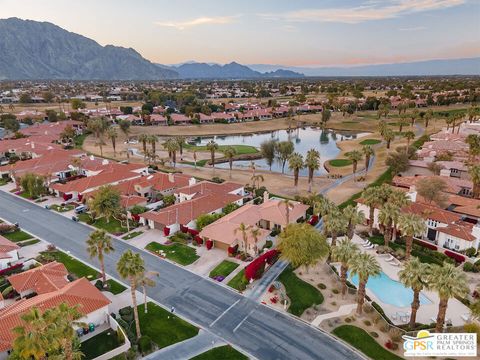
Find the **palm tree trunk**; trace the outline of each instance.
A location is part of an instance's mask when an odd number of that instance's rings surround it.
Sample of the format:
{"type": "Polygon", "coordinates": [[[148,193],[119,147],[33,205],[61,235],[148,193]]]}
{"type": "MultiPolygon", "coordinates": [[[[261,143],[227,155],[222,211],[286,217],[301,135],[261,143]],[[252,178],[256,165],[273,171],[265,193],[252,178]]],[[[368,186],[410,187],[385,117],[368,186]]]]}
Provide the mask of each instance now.
{"type": "Polygon", "coordinates": [[[410,329],[414,329],[416,322],[416,317],[418,309],[419,309],[420,303],[419,299],[420,291],[414,289],[413,292],[413,300],[411,306],[411,314],[410,321],[409,325],[410,329]]]}
{"type": "Polygon", "coordinates": [[[389,220],[385,228],[384,243],[385,246],[389,246],[389,243],[391,239],[392,233],[392,222],[390,221],[389,220]]]}
{"type": "Polygon", "coordinates": [[[346,283],[347,277],[348,266],[347,265],[342,263],[341,266],[341,275],[342,289],[341,294],[342,292],[342,298],[346,295],[347,287],[346,283]]]}
{"type": "Polygon", "coordinates": [[[406,253],[405,260],[409,261],[411,253],[412,249],[413,240],[413,236],[409,236],[407,237],[406,238],[406,253]]]}
{"type": "Polygon", "coordinates": [[[211,156],[211,160],[213,168],[215,168],[215,155],[213,151],[212,150],[211,156]]]}
{"type": "Polygon", "coordinates": [[[308,185],[308,192],[312,193],[313,178],[314,170],[313,168],[309,168],[308,185]]]}
{"type": "Polygon", "coordinates": [[[354,227],[353,223],[349,222],[351,223],[348,224],[347,235],[350,240],[353,238],[354,232],[354,227]]]}
{"type": "Polygon", "coordinates": [[[132,300],[134,315],[136,330],[137,339],[140,339],[141,335],[139,319],[138,312],[136,294],[136,286],[135,281],[132,277],[131,281],[130,287],[131,285],[131,292],[132,300]]]}
{"type": "Polygon", "coordinates": [[[294,186],[297,187],[298,187],[298,185],[299,171],[300,170],[296,169],[294,171],[294,186]]]}
{"type": "Polygon", "coordinates": [[[98,252],[98,256],[100,263],[101,269],[103,282],[103,286],[105,286],[106,282],[106,277],[104,261],[103,257],[103,253],[101,249],[100,248],[98,252]]]}
{"type": "Polygon", "coordinates": [[[363,306],[365,299],[365,295],[366,291],[365,289],[366,285],[366,281],[360,281],[359,284],[357,296],[357,306],[356,313],[359,315],[361,315],[363,311],[363,306]]]}
{"type": "Polygon", "coordinates": [[[436,333],[441,333],[443,329],[443,326],[445,321],[446,313],[448,305],[448,298],[440,298],[439,307],[437,318],[437,320],[435,330],[436,333]]]}
{"type": "Polygon", "coordinates": [[[369,209],[369,235],[372,236],[373,234],[374,217],[374,213],[375,209],[374,206],[370,206],[369,209]]]}
{"type": "Polygon", "coordinates": [[[231,159],[229,159],[229,166],[230,170],[229,175],[231,179],[232,176],[232,172],[233,160],[231,159]]]}
{"type": "Polygon", "coordinates": [[[337,234],[336,232],[332,232],[331,235],[332,236],[331,247],[335,247],[336,245],[337,234]]]}
{"type": "Polygon", "coordinates": [[[147,286],[143,285],[143,289],[144,301],[144,313],[146,314],[148,313],[147,300],[147,296],[146,287],[147,286]]]}
{"type": "Polygon", "coordinates": [[[369,172],[368,171],[369,164],[370,160],[370,157],[368,156],[366,156],[365,161],[365,173],[369,172]]]}
{"type": "Polygon", "coordinates": [[[65,360],[72,360],[73,358],[73,347],[72,342],[70,339],[66,339],[66,340],[64,344],[64,352],[65,360]]]}

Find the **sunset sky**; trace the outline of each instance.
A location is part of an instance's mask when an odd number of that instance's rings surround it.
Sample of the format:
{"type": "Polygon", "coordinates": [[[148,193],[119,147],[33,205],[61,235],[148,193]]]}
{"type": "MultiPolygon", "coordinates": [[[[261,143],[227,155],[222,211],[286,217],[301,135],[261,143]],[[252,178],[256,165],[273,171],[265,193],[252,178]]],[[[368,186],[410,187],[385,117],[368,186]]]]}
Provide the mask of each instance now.
{"type": "Polygon", "coordinates": [[[66,29],[93,39],[103,45],[110,44],[134,48],[149,60],[167,65],[191,60],[224,63],[235,61],[246,64],[277,64],[303,66],[326,65],[348,65],[399,62],[441,58],[455,58],[480,56],[480,0],[316,0],[97,0],[69,1],[65,0],[0,0],[0,18],[16,17],[41,21],[49,21],[66,29]]]}

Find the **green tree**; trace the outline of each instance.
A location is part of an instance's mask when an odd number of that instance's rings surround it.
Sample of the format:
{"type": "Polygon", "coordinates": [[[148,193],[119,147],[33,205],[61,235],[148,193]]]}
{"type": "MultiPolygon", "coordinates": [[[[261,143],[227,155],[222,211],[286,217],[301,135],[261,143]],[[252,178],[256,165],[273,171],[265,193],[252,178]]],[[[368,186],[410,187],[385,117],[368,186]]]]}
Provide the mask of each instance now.
{"type": "Polygon", "coordinates": [[[396,205],[387,201],[382,207],[379,213],[378,218],[379,222],[384,226],[384,243],[387,247],[392,238],[393,224],[397,221],[400,214],[400,208],[396,205]]]}
{"type": "Polygon", "coordinates": [[[327,108],[324,107],[322,111],[321,120],[321,124],[323,129],[327,128],[326,127],[327,122],[330,120],[331,116],[331,111],[327,108]]]}
{"type": "Polygon", "coordinates": [[[251,178],[252,183],[254,190],[260,188],[260,183],[265,181],[263,180],[265,180],[263,175],[261,174],[256,174],[258,175],[253,175],[251,178]]]}
{"type": "Polygon", "coordinates": [[[242,237],[242,244],[244,253],[247,253],[248,233],[251,227],[250,226],[243,223],[243,222],[234,230],[234,234],[240,233],[242,237]]]}
{"type": "Polygon", "coordinates": [[[391,187],[387,185],[378,186],[370,187],[364,190],[362,194],[363,203],[369,207],[369,233],[371,237],[373,234],[374,214],[375,208],[381,208],[386,202],[391,192],[391,187]]]}
{"type": "Polygon", "coordinates": [[[433,111],[432,109],[428,109],[425,114],[423,118],[424,118],[425,124],[425,128],[428,128],[429,124],[429,123],[433,117],[433,111]]]}
{"type": "Polygon", "coordinates": [[[156,154],[156,144],[158,141],[158,137],[156,135],[152,134],[148,136],[148,143],[150,144],[151,148],[153,154],[156,154]]]}
{"type": "Polygon", "coordinates": [[[362,148],[362,152],[365,157],[365,172],[367,173],[368,171],[371,157],[375,155],[375,153],[373,147],[369,145],[364,145],[362,148]]]}
{"type": "Polygon", "coordinates": [[[388,155],[386,161],[385,159],[385,164],[390,167],[391,171],[392,171],[393,175],[397,175],[402,172],[408,170],[409,166],[409,155],[407,151],[403,150],[402,151],[398,151],[390,152],[388,155]]]}
{"type": "Polygon", "coordinates": [[[351,259],[350,264],[350,272],[351,276],[358,276],[357,310],[356,310],[357,314],[361,315],[363,310],[363,306],[365,299],[366,290],[366,286],[369,277],[379,275],[381,272],[381,268],[378,262],[374,256],[370,254],[362,252],[359,252],[351,259]]]}
{"type": "Polygon", "coordinates": [[[473,188],[472,190],[474,199],[475,198],[480,198],[480,165],[474,165],[469,167],[468,172],[471,178],[473,184],[473,188]]]}
{"type": "Polygon", "coordinates": [[[103,156],[104,135],[106,130],[108,127],[108,125],[104,118],[93,118],[88,121],[87,125],[87,129],[94,134],[96,139],[96,143],[100,148],[101,156],[103,156]]]}
{"type": "Polygon", "coordinates": [[[328,257],[329,249],[325,237],[314,228],[308,224],[302,223],[289,224],[282,232],[279,236],[278,250],[279,250],[283,259],[289,261],[293,267],[303,266],[308,270],[309,267],[314,266],[320,259],[328,257]]]}
{"type": "Polygon", "coordinates": [[[406,287],[412,288],[413,294],[413,300],[411,304],[411,312],[410,321],[409,325],[411,329],[415,328],[417,312],[420,306],[420,293],[423,289],[427,288],[426,278],[428,271],[428,265],[423,263],[416,257],[412,257],[408,262],[406,262],[402,270],[398,274],[400,282],[406,287]]]}
{"type": "Polygon", "coordinates": [[[196,220],[196,226],[198,231],[200,231],[208,225],[214,222],[220,218],[222,214],[202,214],[201,216],[200,214],[196,220]]]}
{"type": "Polygon", "coordinates": [[[391,142],[395,139],[395,134],[391,129],[387,129],[383,135],[384,142],[385,140],[387,144],[386,148],[389,149],[390,149],[391,142]]]}
{"type": "Polygon", "coordinates": [[[149,141],[149,135],[145,133],[143,133],[138,136],[138,141],[142,143],[142,147],[144,155],[144,160],[145,160],[147,152],[147,145],[149,141]]]}
{"type": "Polygon", "coordinates": [[[235,148],[231,146],[226,146],[228,147],[224,148],[223,153],[226,159],[228,159],[229,163],[230,177],[231,179],[231,175],[233,164],[233,160],[236,154],[237,153],[235,148]]]}
{"type": "Polygon", "coordinates": [[[348,224],[346,220],[342,215],[341,211],[337,208],[334,210],[323,216],[323,223],[325,232],[331,236],[331,246],[332,248],[336,246],[336,240],[339,235],[346,232],[348,224]]]}
{"type": "Polygon", "coordinates": [[[276,153],[276,141],[274,140],[269,140],[262,142],[260,145],[260,152],[262,156],[265,160],[271,172],[271,168],[275,159],[276,153]]]}
{"type": "Polygon", "coordinates": [[[356,207],[349,205],[343,209],[342,214],[341,216],[346,220],[347,224],[347,235],[349,239],[353,239],[354,232],[356,225],[362,224],[365,220],[365,217],[363,212],[362,211],[358,211],[356,207]]]}
{"type": "Polygon", "coordinates": [[[143,260],[140,254],[135,253],[130,249],[123,253],[117,264],[117,270],[120,276],[124,279],[128,279],[130,283],[132,302],[134,313],[137,341],[141,336],[140,323],[139,321],[136,294],[137,282],[140,276],[145,273],[145,265],[143,260]]]}
{"type": "Polygon", "coordinates": [[[179,149],[179,144],[174,140],[176,139],[170,138],[162,144],[162,145],[166,151],[167,149],[168,155],[169,153],[169,158],[174,167],[176,166],[176,154],[179,149]]]}
{"type": "Polygon", "coordinates": [[[299,171],[305,166],[304,163],[302,155],[298,153],[293,153],[288,159],[288,163],[289,169],[293,171],[294,175],[294,186],[298,188],[299,171]]]}
{"type": "Polygon", "coordinates": [[[179,148],[180,156],[181,160],[183,160],[183,150],[186,142],[186,138],[183,136],[177,136],[176,135],[175,140],[177,143],[179,148]]]}
{"type": "Polygon", "coordinates": [[[357,171],[358,162],[362,159],[362,154],[360,151],[356,150],[353,150],[344,154],[351,162],[352,160],[352,170],[354,179],[355,181],[355,175],[357,171]]]}
{"type": "Polygon", "coordinates": [[[399,129],[399,133],[402,133],[403,129],[403,127],[408,125],[409,123],[407,119],[407,115],[405,114],[401,114],[403,115],[400,115],[398,122],[399,129]]]}
{"type": "Polygon", "coordinates": [[[152,277],[159,277],[159,273],[155,271],[147,271],[142,273],[137,277],[136,282],[137,287],[141,287],[142,289],[143,294],[144,298],[144,313],[146,314],[148,313],[147,298],[147,290],[146,292],[147,287],[154,287],[156,284],[152,277]]]}
{"type": "Polygon", "coordinates": [[[294,150],[294,144],[290,141],[281,141],[283,142],[278,142],[276,148],[276,156],[280,163],[281,163],[282,169],[282,174],[284,174],[285,165],[289,157],[293,154],[294,150]]]}
{"type": "Polygon", "coordinates": [[[91,259],[92,258],[98,258],[102,275],[103,286],[106,286],[107,282],[105,270],[104,257],[105,254],[108,254],[114,250],[111,237],[103,230],[99,229],[92,232],[86,242],[87,244],[87,251],[91,259]]]}
{"type": "Polygon", "coordinates": [[[412,131],[408,131],[403,134],[403,137],[407,139],[407,145],[405,149],[407,152],[410,146],[411,140],[415,139],[415,133],[412,131]]]}
{"type": "Polygon", "coordinates": [[[2,121],[2,123],[3,127],[6,133],[7,134],[16,133],[20,128],[20,124],[16,119],[12,118],[7,118],[2,121]]]}
{"type": "Polygon", "coordinates": [[[110,127],[107,131],[107,135],[111,142],[114,153],[114,157],[116,157],[116,141],[118,137],[118,134],[116,128],[112,127],[110,127]]]}
{"type": "Polygon", "coordinates": [[[73,110],[83,109],[86,108],[86,105],[82,100],[78,99],[71,99],[70,102],[71,106],[73,110]]]}
{"type": "Polygon", "coordinates": [[[425,222],[423,218],[415,214],[407,213],[403,213],[399,215],[397,225],[402,234],[406,239],[406,261],[410,258],[413,242],[413,237],[422,235],[427,229],[425,222]]]}
{"type": "Polygon", "coordinates": [[[108,224],[111,218],[119,214],[121,210],[120,201],[121,201],[120,192],[111,185],[106,185],[99,188],[90,204],[90,209],[98,215],[96,216],[105,217],[108,224]]]}
{"type": "Polygon", "coordinates": [[[20,178],[20,184],[22,188],[31,198],[35,199],[47,193],[47,188],[45,184],[47,180],[46,177],[38,175],[31,173],[27,173],[20,178]]]}
{"type": "Polygon", "coordinates": [[[82,360],[83,354],[77,349],[75,349],[75,344],[77,344],[78,336],[73,326],[79,327],[83,327],[87,325],[78,321],[83,316],[80,310],[80,306],[77,304],[71,307],[65,303],[61,303],[50,311],[46,310],[47,317],[51,317],[52,324],[55,324],[53,332],[55,339],[63,353],[62,358],[66,360],[82,360]]]}
{"type": "Polygon", "coordinates": [[[337,262],[340,262],[341,266],[340,271],[340,276],[342,284],[342,297],[344,297],[346,293],[347,289],[347,275],[350,263],[351,263],[352,259],[356,256],[359,251],[357,245],[353,243],[350,239],[345,239],[340,241],[338,245],[332,248],[331,252],[332,254],[332,259],[337,262]]]}
{"type": "Polygon", "coordinates": [[[314,149],[311,149],[307,151],[307,152],[305,160],[305,165],[308,169],[308,192],[312,192],[312,187],[314,172],[320,169],[320,152],[314,149]]]}
{"type": "Polygon", "coordinates": [[[430,270],[426,280],[430,289],[436,291],[440,299],[435,331],[437,333],[441,333],[443,329],[449,299],[454,297],[463,298],[469,293],[468,281],[465,273],[461,269],[457,268],[453,264],[445,263],[441,266],[435,265],[430,265],[430,270]]]}
{"type": "Polygon", "coordinates": [[[206,146],[207,150],[209,150],[211,155],[211,159],[212,167],[215,168],[215,153],[218,149],[219,147],[217,143],[213,140],[212,140],[208,142],[206,146]]]}

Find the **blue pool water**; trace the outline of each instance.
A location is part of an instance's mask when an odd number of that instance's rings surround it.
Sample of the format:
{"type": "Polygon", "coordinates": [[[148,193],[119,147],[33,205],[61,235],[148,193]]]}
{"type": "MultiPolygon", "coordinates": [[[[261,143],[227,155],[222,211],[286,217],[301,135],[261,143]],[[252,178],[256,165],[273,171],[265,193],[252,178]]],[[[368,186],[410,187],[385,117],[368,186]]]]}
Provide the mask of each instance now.
{"type": "MultiPolygon", "coordinates": [[[[413,291],[409,288],[404,287],[401,283],[390,278],[383,272],[378,276],[374,277],[370,277],[367,283],[366,288],[373,292],[378,299],[382,302],[388,304],[399,307],[409,307],[413,299],[413,291]]],[[[348,275],[349,281],[358,287],[358,275],[352,276],[348,275]]],[[[420,296],[420,304],[428,304],[432,302],[421,293],[420,296]]]]}

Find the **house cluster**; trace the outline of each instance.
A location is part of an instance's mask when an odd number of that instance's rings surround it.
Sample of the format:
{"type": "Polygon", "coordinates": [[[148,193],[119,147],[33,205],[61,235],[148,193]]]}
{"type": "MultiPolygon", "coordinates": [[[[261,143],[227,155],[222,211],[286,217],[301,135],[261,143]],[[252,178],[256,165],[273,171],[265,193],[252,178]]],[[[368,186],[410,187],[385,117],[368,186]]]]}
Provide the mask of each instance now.
{"type": "MultiPolygon", "coordinates": [[[[480,134],[480,124],[474,123],[463,123],[453,133],[453,129],[444,129],[430,138],[417,153],[418,160],[410,160],[410,169],[392,179],[392,186],[407,193],[411,203],[401,211],[403,212],[417,214],[425,219],[426,231],[418,238],[434,243],[439,247],[461,252],[470,248],[479,249],[480,245],[480,199],[473,198],[473,183],[469,175],[467,161],[479,162],[480,158],[469,153],[469,147],[464,141],[469,134],[480,134]],[[444,186],[444,200],[441,206],[418,195],[417,187],[420,181],[424,183],[434,178],[443,180],[444,186]]],[[[369,209],[360,198],[357,204],[357,209],[363,211],[367,218],[368,222],[373,221],[374,227],[379,228],[378,215],[381,209],[375,209],[373,220],[369,219],[369,209]]]]}
{"type": "Polygon", "coordinates": [[[109,308],[110,300],[86,279],[82,278],[72,281],[68,280],[68,272],[64,265],[54,261],[25,271],[8,276],[6,279],[13,289],[13,296],[5,300],[0,293],[0,359],[7,359],[16,335],[13,329],[23,324],[22,316],[35,306],[42,312],[64,303],[71,307],[78,305],[79,312],[84,316],[78,322],[98,327],[108,321],[109,308]]]}

